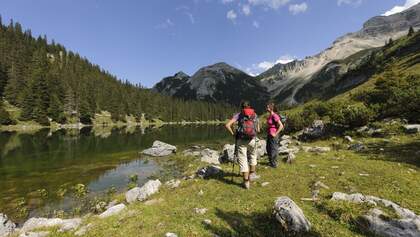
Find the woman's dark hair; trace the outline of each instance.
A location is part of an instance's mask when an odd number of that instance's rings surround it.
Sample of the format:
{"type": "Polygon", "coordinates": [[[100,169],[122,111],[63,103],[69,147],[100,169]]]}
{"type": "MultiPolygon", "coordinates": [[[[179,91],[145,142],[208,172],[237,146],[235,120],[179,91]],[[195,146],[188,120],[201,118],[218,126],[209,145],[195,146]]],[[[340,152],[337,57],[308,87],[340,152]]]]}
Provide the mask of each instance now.
{"type": "Polygon", "coordinates": [[[241,109],[248,108],[252,106],[250,104],[249,101],[241,101],[240,105],[241,109]]]}
{"type": "Polygon", "coordinates": [[[278,111],[278,110],[276,106],[273,102],[269,103],[267,105],[273,112],[277,113],[278,111]]]}

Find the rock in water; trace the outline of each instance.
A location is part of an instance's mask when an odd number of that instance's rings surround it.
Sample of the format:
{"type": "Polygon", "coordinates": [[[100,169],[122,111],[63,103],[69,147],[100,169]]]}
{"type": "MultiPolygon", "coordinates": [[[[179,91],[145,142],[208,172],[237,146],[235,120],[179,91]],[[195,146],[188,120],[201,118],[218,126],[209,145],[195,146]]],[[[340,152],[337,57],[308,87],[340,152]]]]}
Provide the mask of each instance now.
{"type": "Polygon", "coordinates": [[[0,237],[4,237],[9,235],[14,232],[14,231],[16,227],[15,223],[14,223],[4,214],[0,213],[0,237]]]}
{"type": "Polygon", "coordinates": [[[161,186],[161,182],[158,180],[150,180],[140,188],[137,187],[130,190],[125,194],[127,203],[131,203],[137,200],[142,201],[146,200],[149,197],[155,193],[159,191],[159,187],[161,186]]]}
{"type": "Polygon", "coordinates": [[[106,210],[106,211],[99,215],[99,218],[106,218],[117,214],[124,210],[126,207],[127,206],[123,204],[120,204],[116,205],[106,210]]]}
{"type": "Polygon", "coordinates": [[[412,134],[419,133],[420,131],[420,124],[413,124],[409,125],[404,125],[406,132],[407,133],[412,134]]]}
{"type": "Polygon", "coordinates": [[[311,227],[311,223],[307,220],[302,211],[295,203],[295,202],[288,197],[282,196],[284,197],[280,197],[275,201],[274,210],[273,212],[276,218],[280,223],[286,233],[294,235],[298,235],[310,231],[311,227]]]}
{"type": "Polygon", "coordinates": [[[368,214],[361,217],[362,221],[358,222],[360,226],[360,228],[365,229],[372,233],[376,236],[391,237],[416,237],[420,236],[420,217],[409,219],[401,219],[397,220],[387,217],[380,209],[374,208],[368,214]]]}
{"type": "Polygon", "coordinates": [[[175,146],[159,141],[154,141],[152,147],[143,151],[142,154],[157,157],[167,156],[172,154],[175,153],[177,148],[175,146]]]}

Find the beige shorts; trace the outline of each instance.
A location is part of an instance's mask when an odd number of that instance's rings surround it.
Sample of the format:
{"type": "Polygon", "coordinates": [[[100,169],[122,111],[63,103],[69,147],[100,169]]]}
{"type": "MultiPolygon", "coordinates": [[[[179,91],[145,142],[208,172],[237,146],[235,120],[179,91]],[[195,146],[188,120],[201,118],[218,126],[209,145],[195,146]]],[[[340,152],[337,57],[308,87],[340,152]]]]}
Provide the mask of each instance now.
{"type": "Polygon", "coordinates": [[[244,140],[238,139],[237,143],[238,147],[238,161],[240,168],[240,172],[249,172],[249,166],[256,166],[257,164],[257,150],[256,148],[257,138],[255,138],[251,140],[244,140]]]}

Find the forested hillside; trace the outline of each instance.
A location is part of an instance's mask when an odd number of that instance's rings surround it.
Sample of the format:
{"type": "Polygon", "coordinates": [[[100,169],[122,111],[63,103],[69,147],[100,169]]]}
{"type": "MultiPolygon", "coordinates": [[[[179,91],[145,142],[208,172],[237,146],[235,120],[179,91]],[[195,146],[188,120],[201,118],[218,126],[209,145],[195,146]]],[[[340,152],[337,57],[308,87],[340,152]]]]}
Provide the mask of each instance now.
{"type": "MultiPolygon", "coordinates": [[[[46,126],[51,121],[62,123],[68,123],[78,121],[87,124],[91,123],[96,113],[103,111],[109,111],[114,121],[124,121],[127,115],[131,115],[139,119],[143,113],[149,118],[157,118],[167,121],[186,121],[224,119],[232,112],[229,106],[205,102],[185,101],[155,93],[150,90],[126,81],[122,81],[76,53],[69,51],[63,46],[53,41],[49,42],[46,36],[34,38],[29,30],[23,30],[21,25],[12,21],[7,25],[3,25],[0,18],[0,98],[17,107],[21,110],[18,120],[23,121],[33,120],[46,126]]],[[[10,124],[18,122],[10,119],[9,114],[2,108],[4,101],[0,101],[0,124],[10,124]]]]}

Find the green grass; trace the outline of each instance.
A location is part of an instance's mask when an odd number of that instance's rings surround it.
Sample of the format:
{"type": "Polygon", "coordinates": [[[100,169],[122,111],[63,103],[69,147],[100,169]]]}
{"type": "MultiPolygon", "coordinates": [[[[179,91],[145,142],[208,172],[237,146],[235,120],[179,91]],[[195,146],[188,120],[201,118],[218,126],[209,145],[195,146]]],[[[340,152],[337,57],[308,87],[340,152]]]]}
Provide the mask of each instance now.
{"type": "MultiPolygon", "coordinates": [[[[418,152],[420,136],[407,136],[397,135],[386,139],[380,138],[355,138],[368,146],[366,151],[358,153],[344,149],[345,145],[341,138],[305,144],[311,146],[319,146],[344,147],[339,150],[333,149],[330,153],[318,154],[299,152],[295,163],[291,165],[283,164],[277,169],[268,168],[265,156],[260,162],[258,169],[261,179],[253,183],[250,190],[245,190],[240,186],[241,180],[236,171],[232,182],[231,165],[222,165],[225,174],[209,179],[184,180],[179,188],[173,190],[163,187],[152,199],[161,200],[152,206],[140,202],[128,206],[128,210],[119,215],[102,220],[92,216],[85,218],[85,223],[93,223],[93,227],[85,236],[163,236],[167,232],[173,232],[181,236],[212,236],[216,233],[220,236],[282,236],[279,225],[274,221],[271,212],[274,201],[278,196],[289,196],[300,206],[313,226],[312,231],[308,236],[364,236],[368,235],[357,227],[358,217],[369,210],[370,206],[330,201],[331,194],[336,191],[351,193],[358,192],[391,200],[418,213],[420,212],[420,182],[420,158],[418,152]],[[328,190],[322,189],[319,202],[301,201],[301,198],[311,198],[311,187],[317,181],[321,181],[331,188],[328,190]],[[208,212],[204,215],[195,214],[193,208],[208,208],[208,212]],[[203,219],[211,219],[212,225],[203,224],[203,219]],[[262,187],[261,182],[271,182],[268,186],[262,187]],[[359,176],[361,172],[370,176],[359,176]],[[205,195],[198,195],[201,189],[205,195]],[[338,169],[330,168],[337,165],[338,169]],[[309,167],[316,164],[315,168],[309,167]]],[[[195,159],[178,155],[171,158],[169,164],[176,160],[183,175],[189,175],[203,165],[195,159]]],[[[74,236],[70,233],[60,233],[54,232],[53,236],[74,236]]],[[[219,150],[222,144],[214,144],[219,150]]],[[[122,194],[118,199],[123,200],[122,194]]]]}

